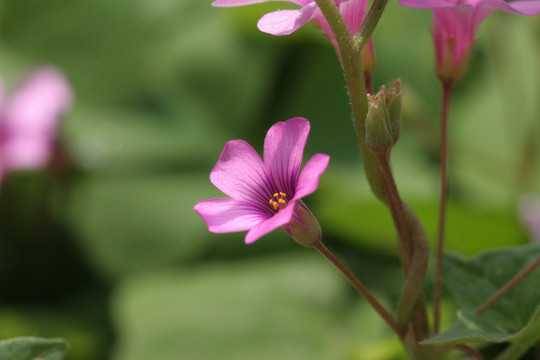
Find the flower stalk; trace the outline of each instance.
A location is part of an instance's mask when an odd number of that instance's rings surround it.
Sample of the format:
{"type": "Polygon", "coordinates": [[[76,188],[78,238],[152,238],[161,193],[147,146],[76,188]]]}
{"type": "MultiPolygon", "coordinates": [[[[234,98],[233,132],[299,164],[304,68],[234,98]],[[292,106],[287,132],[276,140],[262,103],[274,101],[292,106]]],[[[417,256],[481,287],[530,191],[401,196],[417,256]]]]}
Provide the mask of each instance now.
{"type": "Polygon", "coordinates": [[[447,202],[448,186],[447,182],[448,178],[447,169],[447,139],[448,117],[450,98],[451,96],[452,84],[444,84],[442,94],[441,124],[440,143],[440,179],[441,183],[440,190],[438,229],[436,256],[435,283],[434,284],[434,308],[433,312],[434,320],[434,333],[437,334],[440,327],[440,305],[442,292],[443,274],[442,264],[443,262],[444,240],[445,230],[447,202]]]}
{"type": "Polygon", "coordinates": [[[370,304],[397,335],[402,339],[404,339],[406,334],[388,312],[366,288],[362,283],[322,242],[313,247],[329,260],[349,281],[355,288],[370,304]]]}

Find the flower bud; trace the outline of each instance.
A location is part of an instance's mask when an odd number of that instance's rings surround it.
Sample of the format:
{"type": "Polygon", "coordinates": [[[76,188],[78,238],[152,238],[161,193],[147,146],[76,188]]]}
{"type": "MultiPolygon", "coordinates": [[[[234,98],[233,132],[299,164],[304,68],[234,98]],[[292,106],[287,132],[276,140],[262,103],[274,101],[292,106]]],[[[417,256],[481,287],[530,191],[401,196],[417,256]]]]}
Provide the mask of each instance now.
{"type": "Polygon", "coordinates": [[[475,41],[473,36],[471,34],[457,38],[458,37],[451,36],[441,31],[437,29],[432,30],[435,41],[436,51],[436,73],[441,83],[447,86],[454,84],[463,76],[467,69],[468,65],[475,41]]]}
{"type": "Polygon", "coordinates": [[[390,125],[390,129],[391,135],[395,144],[399,138],[401,129],[402,104],[401,81],[400,79],[397,79],[392,86],[389,91],[385,92],[385,98],[389,115],[390,125]]]}
{"type": "Polygon", "coordinates": [[[295,209],[291,221],[286,225],[282,226],[283,230],[293,238],[298,243],[306,247],[314,247],[321,243],[322,234],[320,226],[318,222],[311,212],[303,202],[300,200],[295,203],[295,209]]]}
{"type": "Polygon", "coordinates": [[[374,95],[368,95],[368,103],[369,107],[366,119],[366,145],[370,150],[376,154],[382,154],[388,152],[393,146],[399,138],[401,126],[401,98],[402,96],[400,88],[401,84],[399,78],[388,91],[383,85],[380,91],[374,95]]]}
{"type": "Polygon", "coordinates": [[[370,38],[362,50],[360,55],[364,76],[366,79],[371,78],[376,66],[376,59],[372,39],[370,38]]]}

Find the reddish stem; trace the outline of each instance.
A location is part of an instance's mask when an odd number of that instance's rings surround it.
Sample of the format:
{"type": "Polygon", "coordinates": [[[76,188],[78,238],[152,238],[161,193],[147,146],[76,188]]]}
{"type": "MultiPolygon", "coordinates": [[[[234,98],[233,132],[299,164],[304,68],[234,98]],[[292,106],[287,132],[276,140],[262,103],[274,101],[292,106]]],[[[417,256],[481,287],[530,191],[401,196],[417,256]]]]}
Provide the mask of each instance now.
{"type": "Polygon", "coordinates": [[[480,315],[483,313],[492,305],[508,292],[522,280],[540,265],[540,256],[516,275],[510,280],[494,294],[483,303],[475,312],[476,315],[480,315]]]}
{"type": "Polygon", "coordinates": [[[474,348],[470,346],[463,344],[457,344],[459,345],[455,345],[455,348],[459,349],[472,355],[475,359],[480,360],[484,360],[484,358],[480,352],[474,348]]]}
{"type": "Polygon", "coordinates": [[[444,239],[446,214],[448,185],[447,184],[447,133],[448,113],[452,87],[452,84],[443,84],[441,119],[440,152],[440,166],[441,186],[439,210],[438,233],[437,239],[436,262],[434,292],[434,327],[433,325],[434,334],[438,333],[440,326],[440,306],[442,290],[443,276],[442,266],[443,260],[444,239]]]}
{"type": "Polygon", "coordinates": [[[331,262],[334,264],[337,269],[341,271],[348,280],[379,314],[383,319],[402,340],[404,339],[406,334],[401,330],[395,321],[383,306],[371,294],[354,274],[327,248],[321,243],[320,243],[314,247],[331,262]]]}

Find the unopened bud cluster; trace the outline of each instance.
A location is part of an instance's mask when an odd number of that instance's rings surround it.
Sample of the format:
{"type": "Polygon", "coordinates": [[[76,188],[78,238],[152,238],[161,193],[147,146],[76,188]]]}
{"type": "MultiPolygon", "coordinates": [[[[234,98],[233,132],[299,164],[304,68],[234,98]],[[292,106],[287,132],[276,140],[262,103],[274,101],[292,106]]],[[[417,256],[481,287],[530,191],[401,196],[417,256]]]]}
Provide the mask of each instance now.
{"type": "Polygon", "coordinates": [[[367,97],[369,107],[366,119],[366,145],[374,154],[381,154],[389,152],[400,136],[401,124],[401,100],[402,96],[401,89],[401,82],[399,78],[394,83],[391,88],[387,90],[384,84],[377,94],[368,94],[367,97]]]}

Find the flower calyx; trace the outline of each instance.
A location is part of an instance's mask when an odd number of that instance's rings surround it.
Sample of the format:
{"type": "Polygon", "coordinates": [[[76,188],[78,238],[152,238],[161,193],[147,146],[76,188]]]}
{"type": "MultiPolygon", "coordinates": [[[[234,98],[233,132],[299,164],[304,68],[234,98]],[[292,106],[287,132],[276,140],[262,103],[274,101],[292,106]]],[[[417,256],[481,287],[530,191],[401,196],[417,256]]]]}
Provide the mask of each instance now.
{"type": "Polygon", "coordinates": [[[367,94],[369,108],[365,122],[366,130],[366,145],[373,153],[378,154],[388,153],[397,141],[399,139],[401,127],[401,100],[402,96],[401,89],[401,80],[399,79],[394,82],[391,88],[387,90],[384,84],[378,94],[367,94]]]}

